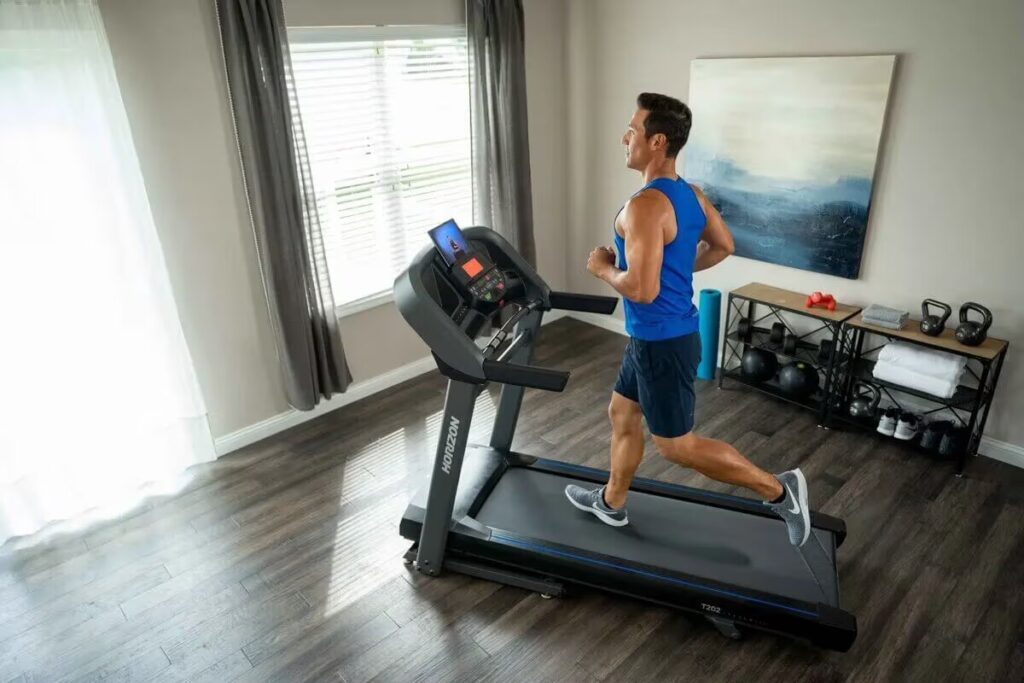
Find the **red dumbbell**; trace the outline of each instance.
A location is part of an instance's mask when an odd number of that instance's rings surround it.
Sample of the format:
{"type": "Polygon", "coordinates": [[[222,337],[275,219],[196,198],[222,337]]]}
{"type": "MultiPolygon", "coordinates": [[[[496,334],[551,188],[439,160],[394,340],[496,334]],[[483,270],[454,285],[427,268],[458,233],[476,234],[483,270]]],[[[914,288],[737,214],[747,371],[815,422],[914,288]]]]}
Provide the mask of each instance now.
{"type": "Polygon", "coordinates": [[[837,303],[832,294],[816,291],[807,296],[806,307],[823,307],[830,311],[834,311],[836,307],[837,303]]]}

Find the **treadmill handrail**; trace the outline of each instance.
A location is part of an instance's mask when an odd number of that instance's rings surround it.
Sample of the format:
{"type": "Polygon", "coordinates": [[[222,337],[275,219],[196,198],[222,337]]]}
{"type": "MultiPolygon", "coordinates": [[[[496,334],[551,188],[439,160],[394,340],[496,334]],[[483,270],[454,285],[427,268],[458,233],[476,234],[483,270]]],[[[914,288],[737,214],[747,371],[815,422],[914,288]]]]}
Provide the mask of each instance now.
{"type": "Polygon", "coordinates": [[[619,299],[615,297],[576,293],[552,291],[549,296],[549,302],[552,309],[556,309],[605,314],[611,315],[616,309],[619,299]]]}
{"type": "Polygon", "coordinates": [[[489,381],[494,381],[507,384],[529,387],[558,392],[563,391],[571,374],[567,371],[557,370],[489,359],[484,359],[483,364],[484,377],[489,381]]]}
{"type": "Polygon", "coordinates": [[[484,358],[492,358],[494,353],[523,318],[524,318],[541,305],[540,300],[531,300],[519,308],[495,333],[489,341],[483,352],[484,358]]]}

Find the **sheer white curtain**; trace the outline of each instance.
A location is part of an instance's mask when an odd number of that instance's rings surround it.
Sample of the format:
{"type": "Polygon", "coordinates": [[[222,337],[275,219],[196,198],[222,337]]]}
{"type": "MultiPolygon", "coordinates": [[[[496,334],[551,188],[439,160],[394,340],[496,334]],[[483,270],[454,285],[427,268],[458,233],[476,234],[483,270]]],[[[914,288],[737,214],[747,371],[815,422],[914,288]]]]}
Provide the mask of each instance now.
{"type": "Polygon", "coordinates": [[[0,0],[0,540],[31,533],[52,521],[115,514],[137,503],[145,494],[167,492],[180,484],[186,467],[215,457],[204,408],[179,322],[96,0],[0,0]]]}

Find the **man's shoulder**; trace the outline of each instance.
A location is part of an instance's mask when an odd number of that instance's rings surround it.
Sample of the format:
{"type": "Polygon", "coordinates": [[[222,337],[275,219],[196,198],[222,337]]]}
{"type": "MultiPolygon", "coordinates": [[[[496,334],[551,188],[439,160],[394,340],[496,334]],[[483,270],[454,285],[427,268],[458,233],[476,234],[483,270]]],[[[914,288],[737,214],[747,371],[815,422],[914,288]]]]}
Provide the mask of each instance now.
{"type": "Polygon", "coordinates": [[[657,189],[648,187],[633,195],[627,203],[626,210],[633,214],[655,214],[664,212],[671,208],[671,201],[665,193],[657,189]]]}

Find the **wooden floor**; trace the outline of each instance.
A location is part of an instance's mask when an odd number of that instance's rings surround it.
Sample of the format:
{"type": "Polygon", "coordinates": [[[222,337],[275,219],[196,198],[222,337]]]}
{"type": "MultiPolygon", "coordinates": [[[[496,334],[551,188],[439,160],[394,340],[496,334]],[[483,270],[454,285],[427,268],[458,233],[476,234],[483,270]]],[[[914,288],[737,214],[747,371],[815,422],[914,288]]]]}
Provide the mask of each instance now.
{"type": "MultiPolygon", "coordinates": [[[[811,482],[812,507],[846,520],[850,534],[840,553],[842,604],[858,618],[860,635],[850,653],[820,652],[782,638],[751,632],[743,642],[727,641],[700,619],[589,591],[562,600],[546,600],[525,591],[454,575],[430,580],[410,572],[399,559],[406,546],[396,525],[410,493],[425,483],[439,423],[445,383],[431,373],[201,468],[187,491],[152,503],[129,516],[22,550],[0,554],[0,681],[307,681],[743,681],[1024,681],[1024,472],[983,458],[971,463],[966,477],[871,436],[818,429],[812,415],[741,388],[699,387],[698,430],[731,442],[770,471],[801,466],[811,482]]],[[[516,448],[604,468],[609,432],[604,411],[625,339],[573,320],[560,320],[544,328],[537,363],[574,370],[568,389],[561,394],[527,391],[516,448]]],[[[662,461],[650,448],[640,475],[721,490],[730,490],[662,461]]],[[[495,407],[496,392],[483,393],[479,401],[472,433],[483,439],[495,407]]]]}

